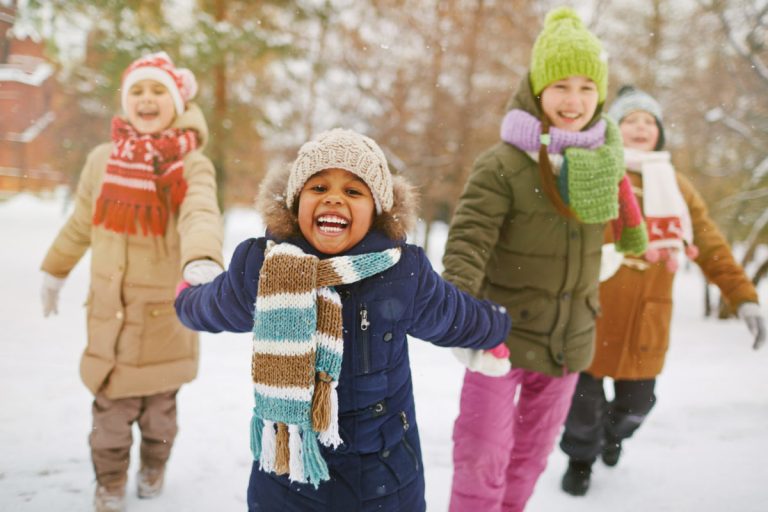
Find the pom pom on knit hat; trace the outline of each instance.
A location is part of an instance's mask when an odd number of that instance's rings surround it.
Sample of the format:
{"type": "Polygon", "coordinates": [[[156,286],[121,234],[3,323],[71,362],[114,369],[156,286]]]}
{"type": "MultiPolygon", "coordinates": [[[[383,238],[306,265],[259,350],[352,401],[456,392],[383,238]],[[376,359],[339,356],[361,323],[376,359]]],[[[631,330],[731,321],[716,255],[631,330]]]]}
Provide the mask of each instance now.
{"type": "Polygon", "coordinates": [[[139,81],[147,79],[157,81],[167,88],[172,98],[177,115],[181,115],[185,110],[186,103],[195,97],[198,87],[194,74],[188,69],[175,67],[172,60],[166,53],[161,51],[141,57],[130,64],[123,74],[121,82],[121,103],[123,111],[127,111],[126,106],[126,101],[131,87],[139,81]]]}
{"type": "Polygon", "coordinates": [[[286,189],[286,205],[291,208],[307,180],[313,175],[323,170],[335,168],[346,170],[356,175],[365,182],[371,191],[375,202],[377,215],[389,211],[393,205],[393,191],[392,176],[385,156],[382,150],[372,139],[351,130],[337,128],[319,134],[316,138],[302,145],[297,158],[292,165],[286,189]]]}
{"type": "Polygon", "coordinates": [[[619,90],[616,97],[607,114],[618,124],[627,116],[634,112],[640,111],[647,112],[655,118],[659,131],[659,135],[655,150],[661,150],[665,143],[662,108],[658,101],[649,94],[630,85],[624,85],[619,90]]]}
{"type": "Polygon", "coordinates": [[[597,85],[599,104],[606,100],[608,75],[607,56],[598,38],[587,29],[575,11],[566,7],[560,7],[549,12],[546,17],[542,31],[535,41],[532,52],[530,74],[531,87],[535,95],[539,95],[543,89],[553,82],[572,76],[586,76],[597,85]]]}

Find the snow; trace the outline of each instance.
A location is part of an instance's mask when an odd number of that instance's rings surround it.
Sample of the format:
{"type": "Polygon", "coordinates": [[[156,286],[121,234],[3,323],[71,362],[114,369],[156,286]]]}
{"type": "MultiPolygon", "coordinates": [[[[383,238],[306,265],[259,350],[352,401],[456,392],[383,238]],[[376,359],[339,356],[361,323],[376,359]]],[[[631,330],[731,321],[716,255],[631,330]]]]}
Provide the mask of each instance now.
{"type": "MultiPolygon", "coordinates": [[[[658,403],[645,425],[625,445],[625,454],[616,469],[596,464],[592,488],[585,498],[572,498],[560,492],[559,481],[567,461],[556,447],[529,504],[529,511],[678,511],[682,510],[760,512],[768,509],[768,437],[765,430],[768,425],[768,349],[754,353],[746,327],[738,320],[720,321],[702,318],[702,279],[696,267],[681,272],[676,282],[673,339],[666,366],[657,386],[658,403]]],[[[41,318],[39,262],[67,215],[61,198],[44,200],[19,194],[0,204],[2,290],[0,308],[4,328],[0,348],[0,507],[5,511],[89,511],[94,485],[87,441],[90,424],[90,394],[79,380],[78,365],[85,338],[84,303],[88,282],[87,257],[75,268],[62,291],[58,317],[41,318]]],[[[169,467],[164,495],[156,500],[139,500],[134,494],[138,452],[134,449],[129,481],[128,510],[145,512],[243,510],[251,461],[248,438],[251,401],[250,380],[250,336],[230,334],[202,335],[199,378],[182,388],[179,397],[179,433],[169,467]]],[[[458,408],[462,369],[448,351],[413,339],[410,349],[426,472],[428,511],[447,511],[451,477],[451,430],[458,408]]],[[[252,210],[231,210],[227,216],[226,257],[243,238],[262,234],[261,222],[252,210]]],[[[437,269],[446,231],[443,224],[432,229],[431,256],[437,269]]],[[[768,291],[763,285],[760,298],[766,305],[768,291]]]]}

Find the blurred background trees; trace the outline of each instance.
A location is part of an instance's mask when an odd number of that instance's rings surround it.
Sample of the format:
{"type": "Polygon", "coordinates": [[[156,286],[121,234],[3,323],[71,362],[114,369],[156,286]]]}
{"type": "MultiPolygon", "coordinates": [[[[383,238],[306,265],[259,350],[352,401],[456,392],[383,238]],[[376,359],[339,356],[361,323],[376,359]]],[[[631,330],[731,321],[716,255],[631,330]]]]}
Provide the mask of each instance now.
{"type": "Polygon", "coordinates": [[[290,1],[186,0],[141,1],[27,0],[21,18],[48,36],[50,58],[59,65],[62,90],[60,122],[61,168],[76,176],[87,150],[105,138],[111,117],[116,110],[120,73],[131,60],[148,51],[166,50],[180,65],[193,69],[201,85],[198,101],[206,112],[213,136],[207,151],[218,167],[223,205],[250,204],[267,168],[289,162],[300,144],[318,131],[339,125],[363,131],[382,144],[394,168],[419,184],[423,197],[422,216],[428,229],[433,220],[448,220],[475,156],[498,140],[498,128],[506,103],[527,71],[531,46],[547,10],[562,3],[572,4],[603,41],[610,56],[609,102],[620,85],[632,82],[658,97],[664,106],[668,145],[678,168],[695,182],[730,241],[739,244],[745,264],[757,257],[752,273],[768,273],[768,257],[756,250],[768,240],[768,71],[767,52],[768,0],[587,0],[570,2],[511,0],[296,0],[290,1]],[[80,56],[73,57],[60,35],[68,30],[80,30],[85,37],[80,56]]]}

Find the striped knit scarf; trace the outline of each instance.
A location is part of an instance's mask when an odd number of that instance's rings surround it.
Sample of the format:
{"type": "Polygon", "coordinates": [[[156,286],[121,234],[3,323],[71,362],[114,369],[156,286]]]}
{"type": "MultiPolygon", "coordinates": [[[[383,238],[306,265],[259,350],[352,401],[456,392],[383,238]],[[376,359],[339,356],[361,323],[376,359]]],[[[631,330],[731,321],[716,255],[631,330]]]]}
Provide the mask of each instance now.
{"type": "Polygon", "coordinates": [[[288,243],[269,242],[260,274],[254,317],[252,371],[255,401],[251,426],[251,449],[255,460],[259,460],[261,470],[278,474],[288,474],[291,481],[309,482],[316,487],[329,477],[328,467],[319,450],[318,442],[335,448],[342,442],[338,430],[338,399],[336,390],[341,369],[343,348],[342,304],[334,286],[353,283],[377,274],[393,266],[399,261],[401,253],[399,248],[373,253],[337,257],[321,260],[288,243]]]}
{"type": "Polygon", "coordinates": [[[115,116],[112,122],[112,133],[113,149],[108,161],[105,175],[92,220],[94,225],[103,224],[106,229],[122,233],[136,234],[136,222],[140,224],[144,235],[164,236],[170,210],[175,214],[185,196],[187,185],[183,177],[183,157],[197,147],[197,132],[190,129],[168,129],[156,134],[140,134],[125,120],[115,116]]]}

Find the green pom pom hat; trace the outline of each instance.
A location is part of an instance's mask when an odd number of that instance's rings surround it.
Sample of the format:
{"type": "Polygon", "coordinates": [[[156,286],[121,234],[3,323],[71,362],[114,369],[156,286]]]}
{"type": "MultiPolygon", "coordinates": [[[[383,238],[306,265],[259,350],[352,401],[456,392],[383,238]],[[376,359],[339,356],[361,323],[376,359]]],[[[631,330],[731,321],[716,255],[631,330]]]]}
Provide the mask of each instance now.
{"type": "Polygon", "coordinates": [[[530,74],[530,80],[533,93],[538,96],[545,87],[558,80],[577,75],[588,77],[597,85],[599,103],[602,104],[606,99],[608,75],[607,56],[599,39],[586,28],[578,15],[571,8],[561,7],[552,10],[547,14],[542,31],[535,41],[532,52],[530,74]]]}

